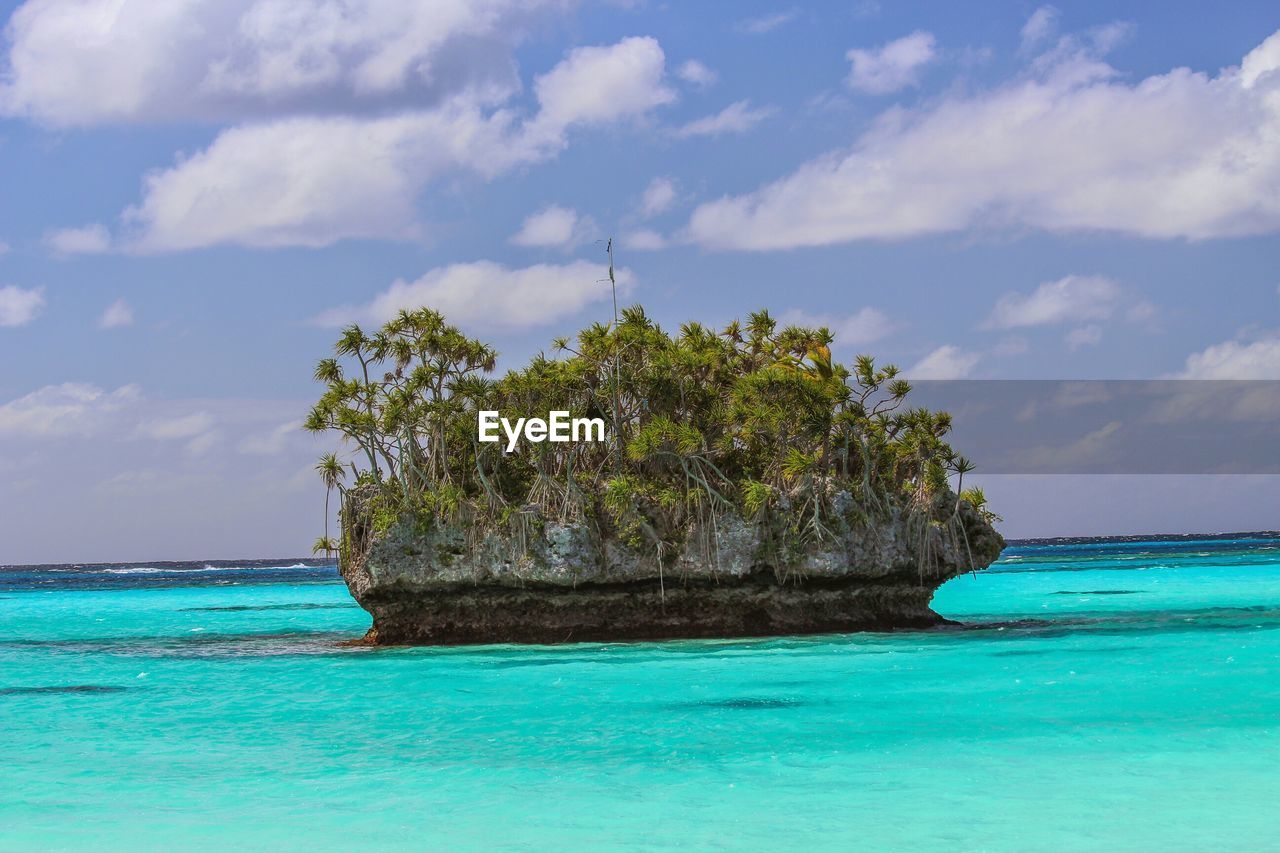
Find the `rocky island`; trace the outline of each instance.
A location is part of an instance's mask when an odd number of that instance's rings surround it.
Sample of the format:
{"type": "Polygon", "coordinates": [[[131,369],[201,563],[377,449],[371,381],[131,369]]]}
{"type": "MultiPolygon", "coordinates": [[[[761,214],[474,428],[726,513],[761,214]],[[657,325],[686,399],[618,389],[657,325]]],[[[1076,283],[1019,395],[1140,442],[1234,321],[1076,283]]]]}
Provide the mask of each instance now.
{"type": "Polygon", "coordinates": [[[366,642],[397,645],[755,636],[926,627],[945,621],[928,606],[936,587],[958,574],[988,567],[1004,546],[980,490],[962,487],[971,465],[945,443],[949,416],[903,405],[911,387],[892,369],[860,356],[849,368],[832,361],[828,329],[782,328],[764,311],[716,332],[692,322],[669,336],[638,307],[555,344],[557,357],[538,356],[525,368],[492,381],[496,354],[428,309],[403,313],[372,335],[350,326],[315,375],[327,388],[306,423],[312,431],[336,430],[347,439],[349,461],[331,453],[316,466],[341,499],[339,539],[324,536],[316,548],[338,551],[340,570],[353,596],[374,618],[366,642]],[[604,423],[605,441],[488,441],[478,426],[493,411],[529,416],[563,412],[604,423]]]}

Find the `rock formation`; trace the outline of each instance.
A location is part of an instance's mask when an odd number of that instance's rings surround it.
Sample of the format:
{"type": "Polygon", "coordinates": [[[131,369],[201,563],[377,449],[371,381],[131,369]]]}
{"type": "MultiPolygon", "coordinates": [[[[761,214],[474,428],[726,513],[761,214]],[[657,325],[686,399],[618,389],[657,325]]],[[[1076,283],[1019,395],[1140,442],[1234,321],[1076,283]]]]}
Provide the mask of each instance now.
{"type": "MultiPolygon", "coordinates": [[[[881,521],[839,521],[829,535],[803,545],[776,541],[779,521],[747,521],[730,513],[687,530],[681,548],[639,547],[597,534],[589,525],[537,519],[510,531],[477,533],[460,525],[403,516],[377,532],[357,493],[350,495],[343,514],[347,539],[340,570],[355,599],[374,617],[366,642],[381,644],[549,643],[677,638],[740,637],[929,627],[945,621],[929,607],[933,593],[942,583],[963,572],[985,568],[998,557],[1005,541],[980,514],[951,495],[941,495],[929,517],[897,511],[881,521]]],[[[847,492],[834,496],[840,519],[856,518],[847,492]]]]}

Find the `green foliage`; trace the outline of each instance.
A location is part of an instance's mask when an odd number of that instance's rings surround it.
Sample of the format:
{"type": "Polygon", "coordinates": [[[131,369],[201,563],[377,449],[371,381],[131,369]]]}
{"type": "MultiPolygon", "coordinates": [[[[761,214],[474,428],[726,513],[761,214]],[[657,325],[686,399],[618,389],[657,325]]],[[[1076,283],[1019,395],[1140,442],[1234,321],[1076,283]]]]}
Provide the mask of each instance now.
{"type": "Polygon", "coordinates": [[[967,503],[983,517],[989,523],[1003,521],[1002,517],[990,510],[984,491],[979,487],[974,486],[961,491],[959,496],[961,500],[967,503]]]}
{"type": "Polygon", "coordinates": [[[368,503],[367,508],[370,525],[374,533],[378,535],[384,534],[397,522],[407,509],[404,505],[403,495],[388,490],[375,493],[368,503]]]}
{"type": "Polygon", "coordinates": [[[742,494],[741,503],[744,516],[749,519],[759,519],[768,508],[774,496],[773,490],[767,483],[751,480],[743,481],[741,490],[742,494]]]}
{"type": "Polygon", "coordinates": [[[313,545],[312,554],[324,554],[327,558],[339,550],[339,543],[327,536],[317,538],[313,545]]]}
{"type": "MultiPolygon", "coordinates": [[[[830,534],[841,523],[863,523],[901,507],[933,517],[936,497],[948,492],[948,478],[973,468],[946,445],[950,416],[902,406],[911,388],[892,366],[880,367],[867,355],[845,367],[832,359],[830,330],[779,326],[765,310],[718,331],[689,322],[671,336],[636,306],[623,310],[617,325],[596,324],[554,343],[555,357],[539,354],[525,367],[492,380],[497,355],[490,346],[469,338],[429,308],[402,313],[373,334],[349,326],[314,375],[326,388],[305,422],[308,430],[339,432],[353,451],[353,487],[377,493],[363,504],[366,521],[376,534],[405,517],[436,521],[465,519],[473,527],[526,529],[530,518],[586,521],[636,546],[675,547],[694,525],[731,510],[753,520],[786,506],[794,517],[788,547],[830,534]],[[509,417],[542,416],[555,409],[606,421],[607,442],[525,444],[509,455],[500,443],[477,442],[478,411],[495,409],[509,417]],[[833,498],[840,490],[853,494],[856,507],[835,519],[833,498]]],[[[343,466],[330,454],[317,466],[328,487],[345,495],[343,466]]],[[[962,498],[985,511],[981,491],[968,490],[962,498]]]]}

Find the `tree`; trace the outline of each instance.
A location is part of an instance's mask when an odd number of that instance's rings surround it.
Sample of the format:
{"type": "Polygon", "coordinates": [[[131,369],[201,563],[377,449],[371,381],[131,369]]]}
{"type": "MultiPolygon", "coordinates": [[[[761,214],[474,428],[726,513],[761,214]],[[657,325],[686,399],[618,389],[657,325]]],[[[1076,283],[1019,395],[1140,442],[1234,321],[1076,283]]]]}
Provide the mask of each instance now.
{"type": "Polygon", "coordinates": [[[372,334],[351,325],[314,371],[325,390],[306,421],[308,430],[334,430],[356,447],[352,485],[343,486],[344,470],[333,453],[317,464],[329,492],[359,493],[375,528],[403,518],[461,522],[478,529],[525,524],[536,517],[581,522],[635,544],[670,551],[693,529],[705,529],[729,511],[751,519],[786,518],[785,548],[830,537],[841,524],[864,523],[905,511],[921,537],[940,524],[954,530],[964,497],[951,495],[947,477],[956,474],[958,492],[971,465],[946,444],[950,415],[904,406],[911,389],[893,366],[879,366],[867,355],[843,366],[832,357],[830,329],[780,325],[766,310],[717,331],[692,321],[669,335],[638,305],[618,311],[612,324],[593,323],[574,337],[554,340],[552,356],[537,354],[526,366],[493,379],[498,354],[490,346],[468,337],[432,309],[405,310],[372,334]],[[609,420],[613,432],[605,443],[530,443],[515,454],[477,440],[477,414],[481,409],[538,417],[554,410],[609,420]],[[839,494],[850,495],[853,508],[836,509],[839,494]]]}
{"type": "Polygon", "coordinates": [[[331,495],[334,489],[341,489],[345,472],[336,454],[332,452],[321,457],[315,466],[316,471],[321,475],[326,488],[324,534],[323,541],[331,541],[329,534],[330,504],[331,495]]]}
{"type": "Polygon", "coordinates": [[[333,554],[337,553],[340,549],[338,543],[327,536],[317,539],[313,545],[312,553],[317,554],[323,552],[327,558],[331,558],[333,554]]]}

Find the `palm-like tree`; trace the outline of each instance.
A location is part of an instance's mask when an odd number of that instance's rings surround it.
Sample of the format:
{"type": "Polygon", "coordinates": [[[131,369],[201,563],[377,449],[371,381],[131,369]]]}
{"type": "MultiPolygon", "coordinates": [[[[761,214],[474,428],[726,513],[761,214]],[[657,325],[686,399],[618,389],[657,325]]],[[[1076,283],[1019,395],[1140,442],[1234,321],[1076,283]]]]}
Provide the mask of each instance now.
{"type": "Polygon", "coordinates": [[[339,550],[338,543],[328,536],[317,538],[313,545],[312,554],[324,553],[328,559],[339,550]]]}
{"type": "MultiPolygon", "coordinates": [[[[318,546],[321,542],[332,544],[332,540],[329,535],[330,501],[332,491],[336,488],[340,489],[345,473],[343,468],[335,453],[332,452],[321,457],[315,466],[315,470],[321,475],[326,487],[324,537],[316,542],[318,546]]],[[[327,547],[323,550],[336,550],[327,547]]]]}
{"type": "Polygon", "coordinates": [[[497,353],[481,341],[470,339],[431,308],[404,311],[371,335],[350,326],[314,374],[326,390],[305,423],[313,431],[335,430],[355,446],[348,472],[332,453],[315,465],[327,485],[325,543],[328,547],[330,495],[337,488],[345,502],[359,491],[361,507],[377,507],[381,520],[398,514],[495,526],[523,523],[534,510],[568,520],[585,518],[615,532],[631,529],[652,545],[655,535],[677,542],[691,523],[714,525],[716,514],[732,509],[762,519],[775,501],[803,521],[796,536],[820,536],[839,521],[833,497],[841,491],[853,494],[863,518],[907,507],[929,522],[953,472],[958,493],[971,466],[943,441],[951,426],[949,415],[903,407],[910,387],[892,366],[880,366],[864,355],[846,367],[832,358],[830,329],[781,326],[764,310],[719,330],[688,322],[671,336],[638,306],[619,311],[613,324],[598,323],[553,344],[557,357],[535,356],[527,366],[491,380],[497,353]],[[535,414],[560,409],[613,421],[610,439],[600,443],[531,445],[515,455],[476,440],[476,417],[481,409],[535,414]]]}

